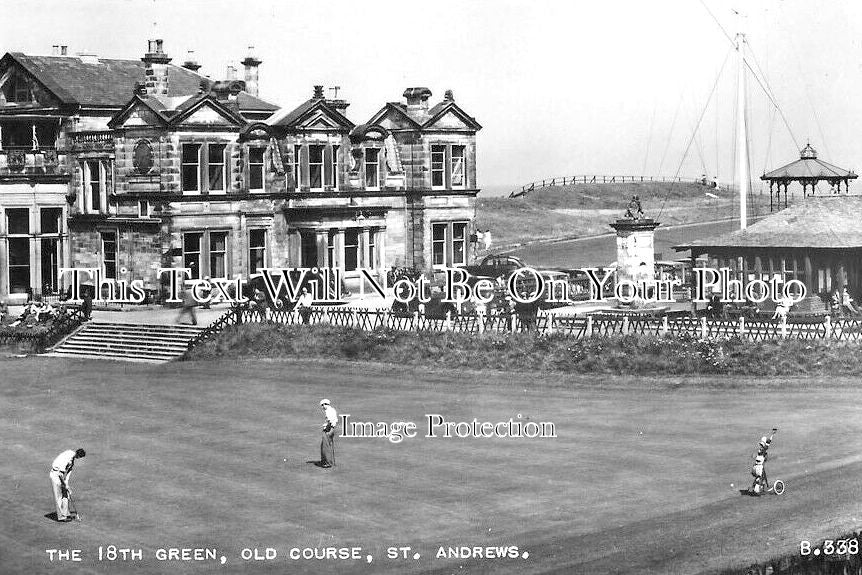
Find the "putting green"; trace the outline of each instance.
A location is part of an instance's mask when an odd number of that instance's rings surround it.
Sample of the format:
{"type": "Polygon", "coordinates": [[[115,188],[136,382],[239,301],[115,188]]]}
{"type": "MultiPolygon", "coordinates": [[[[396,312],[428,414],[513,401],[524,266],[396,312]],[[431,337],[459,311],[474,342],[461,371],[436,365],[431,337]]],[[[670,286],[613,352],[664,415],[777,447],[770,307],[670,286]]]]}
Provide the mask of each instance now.
{"type": "Polygon", "coordinates": [[[391,366],[325,362],[185,362],[160,366],[46,358],[0,361],[0,431],[6,452],[0,463],[3,511],[0,515],[0,573],[344,573],[465,572],[511,573],[698,572],[745,564],[797,548],[801,538],[814,540],[862,525],[862,458],[855,439],[862,430],[862,393],[852,380],[705,378],[571,377],[491,372],[410,371],[391,366]],[[418,435],[395,444],[384,438],[337,438],[337,466],[329,471],[310,464],[318,458],[322,417],[318,403],[324,396],[356,422],[416,421],[418,435]],[[441,414],[449,421],[553,421],[556,439],[425,438],[425,413],[441,414]],[[83,523],[57,524],[44,516],[53,510],[47,467],[60,450],[85,446],[88,456],[76,464],[71,486],[83,523]],[[738,495],[747,484],[752,452],[761,433],[779,426],[768,467],[769,478],[786,480],[786,494],[756,499],[738,495]],[[107,561],[108,546],[141,550],[143,561],[107,561]],[[81,549],[82,562],[50,561],[46,549],[81,549]],[[215,550],[214,558],[181,560],[185,549],[215,550]],[[303,554],[354,555],[360,558],[302,559],[303,554]],[[386,557],[390,546],[400,558],[386,557]]]}

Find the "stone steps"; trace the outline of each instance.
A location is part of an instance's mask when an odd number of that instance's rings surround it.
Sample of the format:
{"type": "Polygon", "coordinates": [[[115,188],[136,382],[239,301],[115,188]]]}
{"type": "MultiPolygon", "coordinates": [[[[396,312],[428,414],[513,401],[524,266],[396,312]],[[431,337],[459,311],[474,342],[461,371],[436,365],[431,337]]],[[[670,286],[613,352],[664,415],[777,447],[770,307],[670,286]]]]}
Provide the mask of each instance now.
{"type": "Polygon", "coordinates": [[[45,355],[59,357],[72,357],[158,363],[164,363],[178,358],[187,350],[189,342],[205,328],[195,326],[93,322],[88,322],[45,355]]]}

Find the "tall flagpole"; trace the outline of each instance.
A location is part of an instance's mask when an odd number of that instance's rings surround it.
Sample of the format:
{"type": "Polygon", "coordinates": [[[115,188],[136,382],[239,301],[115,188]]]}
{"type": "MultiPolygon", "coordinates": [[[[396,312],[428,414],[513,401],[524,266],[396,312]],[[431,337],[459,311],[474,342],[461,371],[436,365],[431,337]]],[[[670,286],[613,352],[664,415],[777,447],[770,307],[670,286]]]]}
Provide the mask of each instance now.
{"type": "Polygon", "coordinates": [[[745,35],[739,32],[736,36],[736,48],[738,55],[737,131],[737,156],[736,160],[737,178],[739,189],[740,215],[740,229],[744,230],[747,226],[747,197],[749,193],[750,177],[749,169],[748,138],[746,115],[746,102],[745,63],[743,47],[745,42],[745,35]]]}

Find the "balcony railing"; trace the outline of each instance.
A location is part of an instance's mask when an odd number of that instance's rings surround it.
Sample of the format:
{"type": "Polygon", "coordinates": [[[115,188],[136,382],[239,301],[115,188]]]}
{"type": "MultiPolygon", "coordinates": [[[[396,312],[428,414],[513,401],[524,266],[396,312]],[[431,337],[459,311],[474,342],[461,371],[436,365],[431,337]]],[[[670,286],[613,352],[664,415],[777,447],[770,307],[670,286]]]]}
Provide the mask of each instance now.
{"type": "Polygon", "coordinates": [[[4,146],[0,151],[0,176],[31,176],[46,175],[55,176],[69,175],[66,154],[58,152],[57,148],[44,146],[36,149],[24,146],[4,146]]]}
{"type": "Polygon", "coordinates": [[[106,131],[91,131],[71,132],[67,134],[70,144],[106,143],[113,143],[114,132],[108,130],[106,131]]]}

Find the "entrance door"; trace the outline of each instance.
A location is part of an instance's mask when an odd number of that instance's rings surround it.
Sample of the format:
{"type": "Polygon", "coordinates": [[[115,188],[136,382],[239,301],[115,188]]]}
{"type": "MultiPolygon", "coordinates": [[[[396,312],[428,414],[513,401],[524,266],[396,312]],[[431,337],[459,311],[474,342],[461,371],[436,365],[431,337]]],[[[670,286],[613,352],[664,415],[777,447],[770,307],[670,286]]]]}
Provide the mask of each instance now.
{"type": "Polygon", "coordinates": [[[59,268],[59,240],[56,238],[43,238],[41,241],[41,268],[42,290],[42,294],[56,293],[59,288],[58,274],[59,268]]]}
{"type": "Polygon", "coordinates": [[[301,243],[301,267],[307,268],[318,267],[318,256],[317,237],[315,232],[311,231],[300,231],[301,243]]]}

